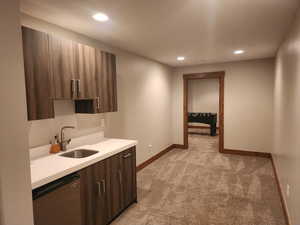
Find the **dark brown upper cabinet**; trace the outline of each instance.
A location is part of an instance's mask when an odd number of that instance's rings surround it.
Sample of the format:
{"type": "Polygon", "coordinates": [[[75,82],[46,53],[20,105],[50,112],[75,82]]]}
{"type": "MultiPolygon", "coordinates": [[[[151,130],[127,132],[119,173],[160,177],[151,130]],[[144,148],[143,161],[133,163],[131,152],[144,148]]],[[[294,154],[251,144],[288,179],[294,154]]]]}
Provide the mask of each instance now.
{"type": "Polygon", "coordinates": [[[78,72],[76,77],[78,90],[78,98],[81,99],[92,99],[97,97],[96,84],[96,77],[100,75],[96,73],[96,49],[86,45],[81,44],[77,44],[76,49],[76,57],[78,72]]]}
{"type": "MultiPolygon", "coordinates": [[[[115,55],[100,50],[92,47],[50,35],[49,37],[51,74],[54,80],[55,92],[55,99],[63,99],[86,100],[93,101],[95,106],[94,111],[87,110],[81,111],[75,111],[79,113],[100,113],[117,111],[116,68],[116,59],[115,55]]],[[[80,107],[83,109],[87,107],[80,107]]]]}
{"type": "Polygon", "coordinates": [[[113,54],[105,52],[98,50],[96,50],[96,58],[97,64],[96,62],[97,68],[96,66],[97,76],[97,95],[99,98],[99,108],[98,112],[113,112],[117,111],[117,91],[116,68],[116,56],[113,54]]]}
{"type": "Polygon", "coordinates": [[[29,120],[45,119],[54,117],[54,111],[53,100],[75,100],[75,113],[100,113],[117,111],[117,92],[116,69],[116,59],[115,55],[100,50],[89,46],[55,36],[51,34],[43,33],[29,28],[23,27],[23,42],[26,80],[26,87],[28,107],[28,116],[29,120]]]}
{"type": "Polygon", "coordinates": [[[55,99],[91,99],[97,97],[96,86],[96,57],[95,55],[96,49],[86,45],[80,44],[70,40],[63,39],[50,35],[49,39],[51,68],[52,75],[54,79],[55,87],[55,99]]]}
{"type": "Polygon", "coordinates": [[[78,71],[76,60],[77,44],[73,41],[60,38],[56,37],[52,35],[49,35],[49,58],[51,70],[51,75],[53,78],[55,89],[55,99],[74,99],[79,97],[77,93],[79,88],[78,88],[76,79],[78,71]]]}
{"type": "Polygon", "coordinates": [[[24,62],[26,89],[27,104],[28,120],[38,120],[43,119],[54,118],[54,106],[53,104],[54,88],[51,75],[51,67],[49,63],[49,42],[48,35],[44,33],[35,31],[35,30],[28,28],[22,27],[23,50],[24,62]]]}
{"type": "Polygon", "coordinates": [[[95,60],[96,58],[95,67],[95,86],[91,86],[96,90],[95,98],[82,100],[75,100],[75,111],[78,113],[94,113],[115,112],[118,110],[117,99],[117,91],[116,68],[116,58],[113,54],[101,51],[97,49],[95,51],[95,60]]]}

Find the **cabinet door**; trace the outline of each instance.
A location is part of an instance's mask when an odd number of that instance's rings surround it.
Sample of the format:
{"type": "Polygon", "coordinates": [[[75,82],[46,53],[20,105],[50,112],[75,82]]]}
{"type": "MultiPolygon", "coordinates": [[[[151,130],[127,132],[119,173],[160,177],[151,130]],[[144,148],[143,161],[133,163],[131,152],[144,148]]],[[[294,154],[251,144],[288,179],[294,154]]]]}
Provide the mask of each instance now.
{"type": "Polygon", "coordinates": [[[96,225],[106,225],[109,221],[109,210],[108,206],[109,200],[109,190],[110,188],[109,181],[110,183],[108,174],[109,172],[106,165],[107,160],[104,160],[94,165],[93,168],[94,168],[96,177],[95,178],[95,184],[97,188],[97,190],[95,200],[95,217],[96,225]]]}
{"type": "Polygon", "coordinates": [[[77,44],[77,50],[76,59],[78,67],[78,72],[76,75],[78,92],[77,94],[79,99],[90,99],[95,98],[97,97],[96,88],[96,63],[95,48],[93,48],[89,46],[81,44],[77,44]]]}
{"type": "Polygon", "coordinates": [[[23,46],[24,64],[25,73],[26,89],[28,120],[36,120],[43,119],[54,118],[54,107],[52,98],[53,96],[53,85],[51,76],[50,72],[49,57],[49,40],[47,34],[30,29],[31,28],[22,27],[23,46]]]}
{"type": "Polygon", "coordinates": [[[137,200],[137,196],[136,175],[136,156],[135,147],[132,148],[127,150],[123,152],[122,153],[122,160],[123,184],[124,202],[124,206],[126,207],[130,205],[132,203],[137,200]]]}
{"type": "Polygon", "coordinates": [[[122,183],[123,181],[122,173],[121,160],[121,153],[109,158],[108,162],[108,166],[110,173],[110,191],[111,189],[110,198],[110,212],[109,217],[110,215],[110,220],[117,216],[123,209],[124,202],[123,199],[122,183]]]}
{"type": "Polygon", "coordinates": [[[96,74],[97,96],[100,97],[100,106],[99,113],[108,112],[113,112],[117,111],[117,91],[116,68],[116,59],[115,55],[111,54],[112,53],[103,52],[97,49],[96,50],[96,74]]]}
{"type": "Polygon", "coordinates": [[[55,91],[55,99],[71,99],[76,98],[76,88],[75,79],[77,72],[76,58],[77,44],[70,40],[63,39],[50,35],[49,38],[49,44],[51,72],[54,81],[55,91]]]}
{"type": "Polygon", "coordinates": [[[82,224],[85,225],[95,225],[96,223],[96,215],[95,217],[96,209],[96,204],[95,197],[97,193],[97,187],[95,182],[96,172],[93,166],[90,166],[80,171],[81,188],[81,192],[82,212],[82,224]]]}

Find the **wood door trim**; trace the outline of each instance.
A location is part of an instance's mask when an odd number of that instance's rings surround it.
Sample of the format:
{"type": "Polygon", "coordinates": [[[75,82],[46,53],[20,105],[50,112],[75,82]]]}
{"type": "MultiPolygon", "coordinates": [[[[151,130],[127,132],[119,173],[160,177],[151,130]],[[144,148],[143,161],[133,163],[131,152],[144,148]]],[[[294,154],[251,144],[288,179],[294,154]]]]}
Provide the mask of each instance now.
{"type": "Polygon", "coordinates": [[[185,149],[184,146],[185,145],[179,144],[174,144],[172,145],[173,149],[185,149]]]}
{"type": "Polygon", "coordinates": [[[169,146],[160,152],[150,158],[144,162],[137,166],[137,172],[141,170],[159,158],[170,151],[176,146],[172,144],[172,145],[169,146]]]}
{"type": "Polygon", "coordinates": [[[222,153],[227,154],[233,154],[247,156],[251,156],[267,158],[271,158],[271,153],[263,152],[250,151],[246,150],[230,149],[224,149],[222,153]]]}
{"type": "Polygon", "coordinates": [[[224,85],[225,71],[218,71],[214,72],[198,73],[184,74],[183,77],[183,113],[183,126],[184,144],[184,148],[188,150],[188,81],[190,80],[201,79],[218,79],[219,81],[219,135],[219,151],[221,154],[224,150],[224,85]]]}

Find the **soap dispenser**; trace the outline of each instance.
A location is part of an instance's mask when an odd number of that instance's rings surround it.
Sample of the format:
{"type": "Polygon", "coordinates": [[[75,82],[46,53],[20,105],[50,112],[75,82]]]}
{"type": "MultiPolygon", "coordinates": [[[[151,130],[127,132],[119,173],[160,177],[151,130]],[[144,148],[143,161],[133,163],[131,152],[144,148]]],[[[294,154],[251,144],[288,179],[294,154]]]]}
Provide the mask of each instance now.
{"type": "Polygon", "coordinates": [[[53,138],[55,139],[51,141],[51,144],[50,153],[53,154],[57,153],[61,151],[61,148],[59,144],[58,135],[57,135],[53,138]]]}

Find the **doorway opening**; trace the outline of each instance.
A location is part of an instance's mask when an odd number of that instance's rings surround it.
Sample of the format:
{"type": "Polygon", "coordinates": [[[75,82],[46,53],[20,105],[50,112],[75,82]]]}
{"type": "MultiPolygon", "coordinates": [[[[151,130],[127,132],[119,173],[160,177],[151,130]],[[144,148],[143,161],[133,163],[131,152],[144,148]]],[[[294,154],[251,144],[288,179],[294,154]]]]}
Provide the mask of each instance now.
{"type": "Polygon", "coordinates": [[[218,150],[220,153],[224,152],[224,80],[225,74],[224,70],[219,72],[197,73],[191,74],[183,74],[184,101],[183,108],[184,122],[183,126],[184,132],[184,148],[187,149],[189,148],[189,130],[198,129],[205,129],[209,132],[208,135],[213,136],[218,136],[218,150]],[[191,107],[191,100],[189,96],[191,92],[191,83],[199,81],[206,79],[212,79],[217,80],[218,88],[218,112],[204,112],[201,110],[197,110],[200,112],[191,112],[198,108],[194,107],[191,107]],[[197,123],[202,125],[193,125],[197,123]]]}

